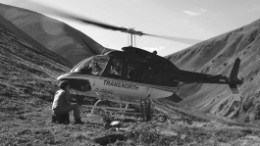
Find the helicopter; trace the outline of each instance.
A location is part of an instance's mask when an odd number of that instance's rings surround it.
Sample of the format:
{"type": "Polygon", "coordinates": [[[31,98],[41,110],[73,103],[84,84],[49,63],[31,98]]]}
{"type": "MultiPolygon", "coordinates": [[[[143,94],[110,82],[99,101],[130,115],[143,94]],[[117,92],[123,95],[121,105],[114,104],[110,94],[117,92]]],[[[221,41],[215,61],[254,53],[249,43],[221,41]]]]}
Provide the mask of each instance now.
{"type": "Polygon", "coordinates": [[[77,65],[71,69],[71,71],[62,75],[57,78],[58,81],[66,80],[69,81],[71,88],[86,95],[98,98],[99,99],[94,106],[91,113],[92,115],[95,108],[99,102],[107,100],[126,104],[124,111],[126,110],[129,104],[140,104],[140,102],[148,100],[148,104],[150,104],[152,100],[169,97],[174,99],[171,100],[177,103],[183,100],[182,98],[174,95],[177,90],[180,83],[205,83],[228,84],[234,93],[238,93],[237,86],[243,83],[243,81],[237,77],[240,63],[240,58],[236,58],[230,77],[219,75],[212,75],[182,70],[165,58],[157,55],[156,52],[150,52],[131,46],[128,47],[123,47],[122,51],[114,50],[116,51],[111,51],[103,55],[99,55],[93,56],[82,61],[77,65]]]}
{"type": "MultiPolygon", "coordinates": [[[[135,47],[131,44],[130,46],[122,48],[122,51],[116,50],[108,51],[107,53],[90,57],[83,60],[75,66],[68,72],[59,76],[57,79],[58,82],[65,80],[69,81],[71,88],[78,93],[98,98],[99,100],[95,103],[91,112],[92,113],[97,105],[102,101],[107,100],[126,104],[124,111],[128,108],[129,104],[135,104],[139,105],[143,101],[148,102],[148,108],[152,100],[169,97],[176,103],[182,101],[182,98],[178,96],[174,96],[180,84],[185,83],[203,83],[228,84],[233,93],[238,93],[237,86],[242,84],[243,80],[237,77],[241,60],[238,57],[235,61],[229,77],[221,75],[213,75],[202,73],[183,70],[180,69],[174,64],[167,59],[158,55],[156,51],[150,52],[144,50],[140,48],[135,47]]],[[[46,8],[46,12],[74,20],[106,29],[127,33],[131,35],[131,43],[134,35],[155,37],[177,41],[185,43],[195,42],[198,40],[186,38],[171,37],[151,34],[122,27],[119,27],[90,19],[83,18],[54,9],[46,8]]]]}

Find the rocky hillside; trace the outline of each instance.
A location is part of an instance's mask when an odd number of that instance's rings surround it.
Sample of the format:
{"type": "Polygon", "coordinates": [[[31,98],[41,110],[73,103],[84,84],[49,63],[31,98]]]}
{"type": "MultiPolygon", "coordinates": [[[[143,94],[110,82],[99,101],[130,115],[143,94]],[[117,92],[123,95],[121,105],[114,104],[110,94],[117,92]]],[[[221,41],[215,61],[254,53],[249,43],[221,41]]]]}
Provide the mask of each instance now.
{"type": "Polygon", "coordinates": [[[233,63],[238,56],[242,60],[239,73],[239,76],[244,79],[244,83],[239,87],[240,93],[238,94],[232,94],[228,86],[226,85],[202,84],[191,84],[183,85],[178,94],[179,95],[186,99],[181,103],[186,109],[190,109],[202,112],[241,120],[245,122],[258,121],[260,120],[260,102],[259,98],[260,92],[260,79],[259,77],[260,71],[260,19],[248,25],[235,30],[213,38],[195,45],[182,51],[167,57],[170,60],[180,68],[182,69],[213,74],[221,74],[229,76],[233,63]]]}
{"type": "Polygon", "coordinates": [[[38,13],[27,10],[6,5],[0,4],[0,16],[1,16],[18,27],[21,30],[25,32],[29,36],[33,38],[39,43],[46,48],[58,54],[64,58],[67,58],[72,65],[74,65],[83,59],[84,59],[93,55],[100,54],[104,48],[99,44],[89,37],[77,30],[73,28],[68,25],[58,21],[50,18],[38,13]]]}

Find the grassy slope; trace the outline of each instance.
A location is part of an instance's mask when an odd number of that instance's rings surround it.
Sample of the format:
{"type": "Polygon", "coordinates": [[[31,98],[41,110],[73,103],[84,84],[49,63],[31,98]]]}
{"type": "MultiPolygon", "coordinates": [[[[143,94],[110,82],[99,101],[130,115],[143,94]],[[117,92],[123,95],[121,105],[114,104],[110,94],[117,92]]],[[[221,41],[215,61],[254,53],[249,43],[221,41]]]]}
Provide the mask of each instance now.
{"type": "MultiPolygon", "coordinates": [[[[89,109],[82,109],[83,120],[87,123],[83,125],[72,125],[74,124],[64,125],[52,124],[50,116],[51,114],[50,107],[53,95],[57,88],[55,78],[61,73],[68,71],[68,68],[56,62],[50,57],[43,55],[43,50],[39,50],[6,30],[0,28],[0,57],[1,61],[0,68],[0,136],[0,145],[60,145],[64,146],[79,145],[98,145],[94,139],[98,137],[118,135],[125,136],[126,141],[119,141],[110,145],[204,145],[228,145],[256,144],[260,142],[260,139],[258,138],[259,132],[248,128],[222,124],[217,122],[210,122],[187,116],[183,116],[181,112],[171,112],[169,116],[156,111],[154,120],[148,123],[142,122],[123,122],[124,131],[116,132],[112,130],[105,130],[100,116],[88,117],[89,109]]],[[[129,115],[125,118],[131,118],[129,115]]]]}

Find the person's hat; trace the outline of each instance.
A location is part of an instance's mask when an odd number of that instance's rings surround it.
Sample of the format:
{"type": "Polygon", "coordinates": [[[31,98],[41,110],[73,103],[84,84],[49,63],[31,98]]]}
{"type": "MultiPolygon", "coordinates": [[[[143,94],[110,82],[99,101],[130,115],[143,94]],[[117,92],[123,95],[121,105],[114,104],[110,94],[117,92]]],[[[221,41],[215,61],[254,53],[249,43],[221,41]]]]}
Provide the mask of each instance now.
{"type": "Polygon", "coordinates": [[[59,88],[63,89],[70,84],[69,83],[69,82],[65,80],[61,81],[60,80],[59,87],[59,88]]]}

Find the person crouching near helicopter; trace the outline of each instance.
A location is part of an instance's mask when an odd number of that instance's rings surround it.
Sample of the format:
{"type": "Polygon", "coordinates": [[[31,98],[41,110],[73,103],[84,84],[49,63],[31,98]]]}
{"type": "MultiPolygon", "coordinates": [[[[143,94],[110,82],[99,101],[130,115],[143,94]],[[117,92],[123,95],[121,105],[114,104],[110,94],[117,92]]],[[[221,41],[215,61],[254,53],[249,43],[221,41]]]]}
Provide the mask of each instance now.
{"type": "Polygon", "coordinates": [[[79,106],[77,103],[71,103],[69,102],[70,98],[70,91],[69,93],[70,86],[68,81],[61,81],[59,85],[59,89],[60,88],[55,94],[52,106],[52,110],[55,116],[63,115],[71,111],[73,111],[75,122],[75,124],[84,124],[81,120],[79,106]]]}

